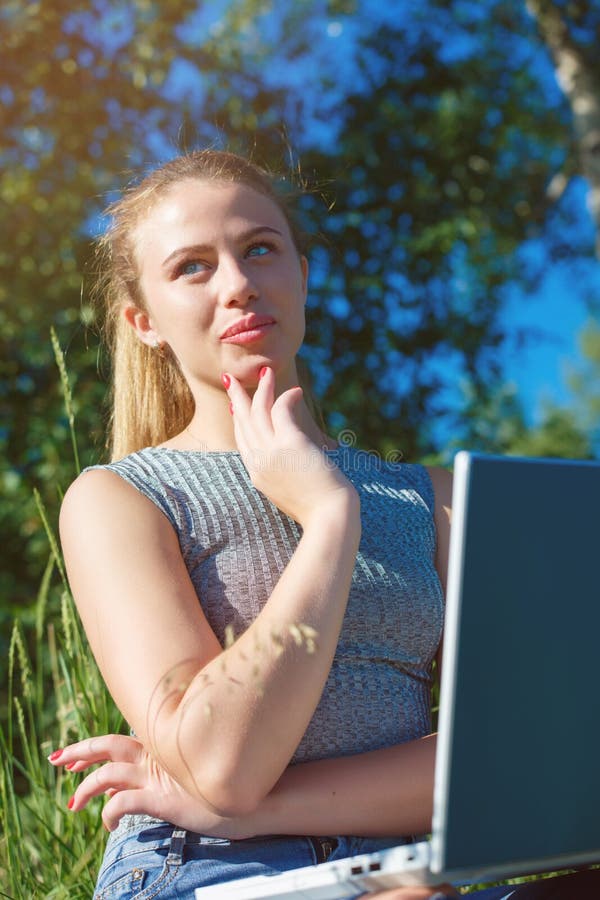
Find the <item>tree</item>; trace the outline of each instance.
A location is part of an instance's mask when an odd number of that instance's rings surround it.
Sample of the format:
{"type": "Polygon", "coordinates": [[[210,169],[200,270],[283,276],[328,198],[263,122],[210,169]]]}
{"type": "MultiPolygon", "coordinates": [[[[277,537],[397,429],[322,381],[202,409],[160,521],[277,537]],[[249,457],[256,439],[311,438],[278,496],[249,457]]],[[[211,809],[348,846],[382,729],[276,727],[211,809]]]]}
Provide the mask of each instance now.
{"type": "Polygon", "coordinates": [[[565,172],[555,182],[556,190],[563,189],[571,173],[578,172],[586,178],[590,186],[589,204],[598,232],[596,247],[600,257],[600,63],[597,50],[597,44],[600,33],[600,8],[594,0],[526,0],[527,7],[536,19],[541,37],[549,47],[555,63],[558,80],[570,104],[573,117],[573,148],[568,158],[565,172]]]}
{"type": "MultiPolygon", "coordinates": [[[[313,311],[321,348],[328,339],[338,378],[324,397],[345,414],[344,424],[357,430],[362,441],[377,449],[383,432],[410,460],[434,449],[436,423],[446,414],[440,398],[449,375],[469,381],[474,396],[483,401],[502,379],[496,351],[503,338],[500,316],[505,286],[513,279],[528,280],[516,251],[523,239],[543,229],[549,202],[545,188],[553,176],[556,146],[567,106],[549,104],[531,63],[532,45],[519,37],[531,23],[517,5],[507,13],[507,3],[487,2],[485,27],[480,21],[481,4],[461,4],[461,13],[438,2],[369,34],[361,44],[359,88],[346,96],[344,124],[334,150],[344,189],[337,192],[332,219],[323,224],[329,239],[339,252],[337,273],[325,281],[325,291],[343,298],[333,330],[330,321],[338,306],[319,297],[322,312],[313,311]],[[456,54],[448,47],[455,43],[463,48],[456,54]]],[[[323,153],[315,158],[314,168],[325,172],[332,164],[323,153]]]]}

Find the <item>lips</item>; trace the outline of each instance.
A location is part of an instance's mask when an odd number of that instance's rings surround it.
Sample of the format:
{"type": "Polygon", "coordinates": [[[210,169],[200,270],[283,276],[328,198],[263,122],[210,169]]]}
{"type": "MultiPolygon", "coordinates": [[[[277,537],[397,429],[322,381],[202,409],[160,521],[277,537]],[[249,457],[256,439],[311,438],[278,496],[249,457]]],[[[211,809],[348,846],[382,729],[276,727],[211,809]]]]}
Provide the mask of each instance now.
{"type": "Polygon", "coordinates": [[[245,332],[251,332],[262,327],[275,324],[274,317],[263,315],[261,316],[252,314],[236,321],[219,335],[221,340],[234,337],[245,332]]]}

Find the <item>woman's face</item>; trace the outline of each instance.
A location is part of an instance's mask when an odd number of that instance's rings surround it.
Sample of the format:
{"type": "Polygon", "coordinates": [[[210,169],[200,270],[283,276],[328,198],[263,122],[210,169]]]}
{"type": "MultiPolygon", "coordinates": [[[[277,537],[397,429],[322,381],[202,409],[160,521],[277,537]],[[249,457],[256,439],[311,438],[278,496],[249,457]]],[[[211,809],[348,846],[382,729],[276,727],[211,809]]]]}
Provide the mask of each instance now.
{"type": "Polygon", "coordinates": [[[124,313],[145,343],[166,342],[174,353],[193,392],[205,385],[221,387],[220,374],[227,370],[249,387],[255,387],[261,367],[268,364],[274,368],[281,389],[297,383],[295,356],[304,338],[304,308],[306,300],[307,264],[295,248],[285,217],[269,198],[244,185],[188,179],[173,186],[135,230],[136,252],[142,293],[146,303],[146,311],[132,306],[124,313]]]}

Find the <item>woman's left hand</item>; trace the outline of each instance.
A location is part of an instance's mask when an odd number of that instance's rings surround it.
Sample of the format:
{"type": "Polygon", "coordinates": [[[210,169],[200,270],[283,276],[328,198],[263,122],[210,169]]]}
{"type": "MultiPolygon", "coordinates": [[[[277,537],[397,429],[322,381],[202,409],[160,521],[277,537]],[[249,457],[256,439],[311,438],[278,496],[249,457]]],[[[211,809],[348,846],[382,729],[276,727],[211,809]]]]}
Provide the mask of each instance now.
{"type": "Polygon", "coordinates": [[[243,820],[223,817],[215,813],[208,804],[204,805],[197,797],[190,796],[146,750],[141,742],[133,737],[113,734],[94,737],[70,745],[50,755],[49,760],[52,765],[65,767],[72,773],[80,773],[97,763],[104,763],[85,777],[76,789],[69,803],[69,809],[75,812],[82,810],[93,797],[105,794],[110,798],[103,808],[102,818],[106,828],[111,831],[116,828],[122,816],[128,814],[146,814],[186,829],[210,836],[237,839],[252,836],[243,826],[243,820]]]}

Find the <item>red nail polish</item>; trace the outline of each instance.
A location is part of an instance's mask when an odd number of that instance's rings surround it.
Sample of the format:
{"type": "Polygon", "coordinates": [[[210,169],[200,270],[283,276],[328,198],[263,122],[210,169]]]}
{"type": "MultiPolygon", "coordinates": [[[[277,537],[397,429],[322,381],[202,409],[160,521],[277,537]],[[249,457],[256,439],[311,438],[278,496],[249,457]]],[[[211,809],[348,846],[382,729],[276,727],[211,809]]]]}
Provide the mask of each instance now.
{"type": "Polygon", "coordinates": [[[263,378],[266,374],[268,370],[269,369],[265,366],[263,366],[260,370],[259,374],[259,378],[263,378]]]}
{"type": "Polygon", "coordinates": [[[230,377],[228,374],[224,373],[221,375],[221,379],[225,389],[228,389],[230,385],[231,381],[230,377]]]}
{"type": "Polygon", "coordinates": [[[232,401],[231,403],[230,401],[229,405],[229,409],[231,416],[234,413],[232,401]]]}
{"type": "Polygon", "coordinates": [[[48,761],[52,762],[56,761],[62,755],[63,751],[62,749],[58,749],[54,751],[48,756],[48,761]]]}
{"type": "Polygon", "coordinates": [[[69,770],[69,771],[76,765],[76,761],[73,761],[65,765],[65,769],[69,770]]]}
{"type": "Polygon", "coordinates": [[[74,804],[75,800],[74,796],[72,796],[69,800],[67,806],[68,809],[71,810],[74,804]]]}

